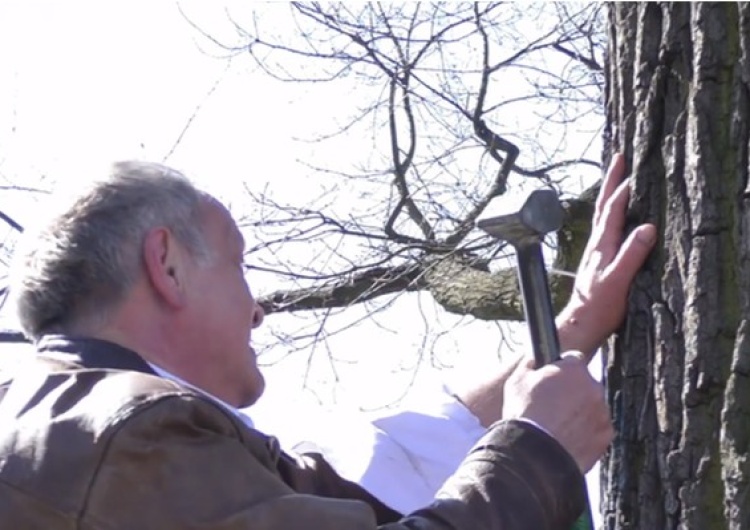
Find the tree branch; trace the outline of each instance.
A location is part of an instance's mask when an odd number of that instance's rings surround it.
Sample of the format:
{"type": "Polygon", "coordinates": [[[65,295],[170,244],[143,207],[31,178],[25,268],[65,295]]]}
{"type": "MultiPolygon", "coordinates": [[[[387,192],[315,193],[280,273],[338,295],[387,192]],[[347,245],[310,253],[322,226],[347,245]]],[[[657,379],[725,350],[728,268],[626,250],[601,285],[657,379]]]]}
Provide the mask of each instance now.
{"type": "Polygon", "coordinates": [[[8,215],[1,211],[0,212],[0,218],[8,224],[14,229],[22,234],[24,232],[24,228],[17,222],[8,215]]]}
{"type": "Polygon", "coordinates": [[[285,312],[314,309],[326,309],[349,306],[381,296],[406,291],[414,291],[421,288],[419,280],[423,267],[419,264],[398,266],[373,268],[326,285],[290,291],[280,291],[260,298],[259,303],[267,314],[278,312],[285,312]]]}
{"type": "Polygon", "coordinates": [[[452,247],[460,243],[473,228],[475,222],[495,196],[504,193],[509,174],[519,153],[517,146],[499,136],[490,130],[482,118],[484,111],[484,106],[490,78],[489,55],[489,40],[480,18],[477,7],[475,3],[476,23],[479,32],[482,37],[483,49],[483,65],[479,92],[472,118],[475,133],[484,143],[493,159],[500,163],[500,167],[492,184],[486,194],[478,201],[453,233],[447,237],[445,241],[447,245],[452,247]],[[506,156],[502,157],[498,154],[498,150],[505,150],[506,156]]]}
{"type": "Polygon", "coordinates": [[[603,66],[598,63],[594,59],[590,57],[586,57],[576,51],[565,48],[562,44],[556,43],[552,47],[559,52],[562,53],[570,58],[579,62],[586,66],[588,68],[595,72],[603,72],[603,66]]]}
{"type": "MultiPolygon", "coordinates": [[[[322,309],[340,308],[374,299],[380,296],[405,291],[429,291],[438,303],[448,311],[487,320],[509,319],[522,320],[524,315],[514,269],[506,269],[493,273],[487,269],[486,260],[477,259],[467,254],[426,252],[423,258],[415,259],[415,264],[371,267],[354,272],[321,286],[277,292],[260,298],[259,302],[267,313],[322,309]]],[[[575,271],[590,234],[595,198],[600,184],[598,183],[575,199],[564,201],[564,223],[558,234],[558,253],[554,265],[556,270],[575,271]]],[[[558,311],[568,301],[572,284],[571,278],[550,274],[550,283],[554,306],[558,311]]]]}

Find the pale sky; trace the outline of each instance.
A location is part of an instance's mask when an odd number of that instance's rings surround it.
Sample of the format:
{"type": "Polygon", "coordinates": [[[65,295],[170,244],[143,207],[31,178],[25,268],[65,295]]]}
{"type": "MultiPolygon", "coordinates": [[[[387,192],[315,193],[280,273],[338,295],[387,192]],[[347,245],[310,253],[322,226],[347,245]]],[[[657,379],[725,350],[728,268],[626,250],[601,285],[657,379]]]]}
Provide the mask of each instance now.
{"type": "MultiPolygon", "coordinates": [[[[248,72],[249,63],[237,58],[235,67],[226,72],[226,62],[201,51],[195,41],[204,41],[180,16],[175,2],[138,0],[125,3],[82,1],[65,2],[11,0],[0,3],[1,121],[3,125],[0,138],[4,146],[3,173],[12,176],[19,173],[54,174],[58,179],[84,178],[112,160],[133,157],[164,160],[197,105],[204,105],[181,144],[167,161],[187,170],[205,186],[273,176],[261,170],[271,168],[282,173],[288,169],[284,157],[278,156],[290,146],[290,103],[303,98],[290,87],[248,72]],[[221,84],[207,101],[204,96],[219,79],[221,84]],[[247,175],[250,167],[258,168],[260,175],[247,175]]],[[[224,14],[218,2],[194,16],[202,21],[224,14]]],[[[190,2],[184,2],[185,11],[192,13],[190,2]]]]}

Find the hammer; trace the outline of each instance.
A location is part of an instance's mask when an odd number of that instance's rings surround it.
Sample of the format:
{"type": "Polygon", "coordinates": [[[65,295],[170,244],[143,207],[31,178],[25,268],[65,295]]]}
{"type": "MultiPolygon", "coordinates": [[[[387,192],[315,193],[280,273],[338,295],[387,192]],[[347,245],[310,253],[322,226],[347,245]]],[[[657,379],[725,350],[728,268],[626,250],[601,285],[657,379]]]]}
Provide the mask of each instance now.
{"type": "Polygon", "coordinates": [[[478,222],[477,226],[495,238],[507,241],[514,246],[517,256],[517,266],[525,315],[531,335],[531,341],[537,367],[557,361],[560,357],[560,349],[547,277],[542,251],[542,240],[546,234],[561,228],[564,213],[556,194],[553,190],[536,190],[530,194],[523,206],[517,213],[490,218],[478,222]]]}
{"type": "MultiPolygon", "coordinates": [[[[517,256],[517,266],[525,315],[531,336],[532,347],[537,368],[556,361],[560,358],[560,348],[546,271],[542,251],[542,242],[545,235],[561,227],[564,213],[556,193],[552,190],[536,190],[530,194],[525,203],[517,213],[490,218],[478,222],[477,226],[495,238],[507,241],[514,246],[517,256]]],[[[590,505],[587,498],[586,510],[573,527],[573,530],[594,529],[590,505]]]]}

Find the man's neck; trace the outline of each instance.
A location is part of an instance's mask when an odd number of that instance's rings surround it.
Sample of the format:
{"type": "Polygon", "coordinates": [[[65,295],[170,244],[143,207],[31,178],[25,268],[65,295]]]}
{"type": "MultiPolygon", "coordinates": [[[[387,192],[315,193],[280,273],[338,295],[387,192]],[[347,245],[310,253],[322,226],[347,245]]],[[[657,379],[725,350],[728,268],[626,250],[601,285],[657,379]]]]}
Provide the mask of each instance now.
{"type": "Polygon", "coordinates": [[[237,416],[247,425],[252,428],[254,427],[251,418],[233,406],[210,393],[186,381],[178,376],[154,363],[149,361],[147,362],[157,375],[161,377],[172,381],[195,390],[208,397],[237,416]]]}

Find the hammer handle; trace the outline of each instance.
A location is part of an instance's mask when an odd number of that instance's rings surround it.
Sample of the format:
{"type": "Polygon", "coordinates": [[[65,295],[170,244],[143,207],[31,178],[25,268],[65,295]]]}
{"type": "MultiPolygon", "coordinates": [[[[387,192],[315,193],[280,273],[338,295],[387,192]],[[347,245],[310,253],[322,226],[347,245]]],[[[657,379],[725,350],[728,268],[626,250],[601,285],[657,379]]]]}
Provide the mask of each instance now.
{"type": "MultiPolygon", "coordinates": [[[[541,241],[531,239],[516,246],[518,265],[518,270],[526,319],[531,336],[532,346],[537,368],[556,361],[560,358],[560,347],[551,299],[546,269],[543,259],[541,241]]],[[[594,528],[590,502],[586,493],[586,508],[584,512],[574,525],[571,530],[593,530],[594,528]]]]}
{"type": "Polygon", "coordinates": [[[545,265],[543,259],[541,241],[531,241],[516,245],[518,265],[518,271],[524,306],[524,311],[531,337],[531,341],[537,368],[556,361],[560,358],[560,347],[556,327],[545,265]]]}

